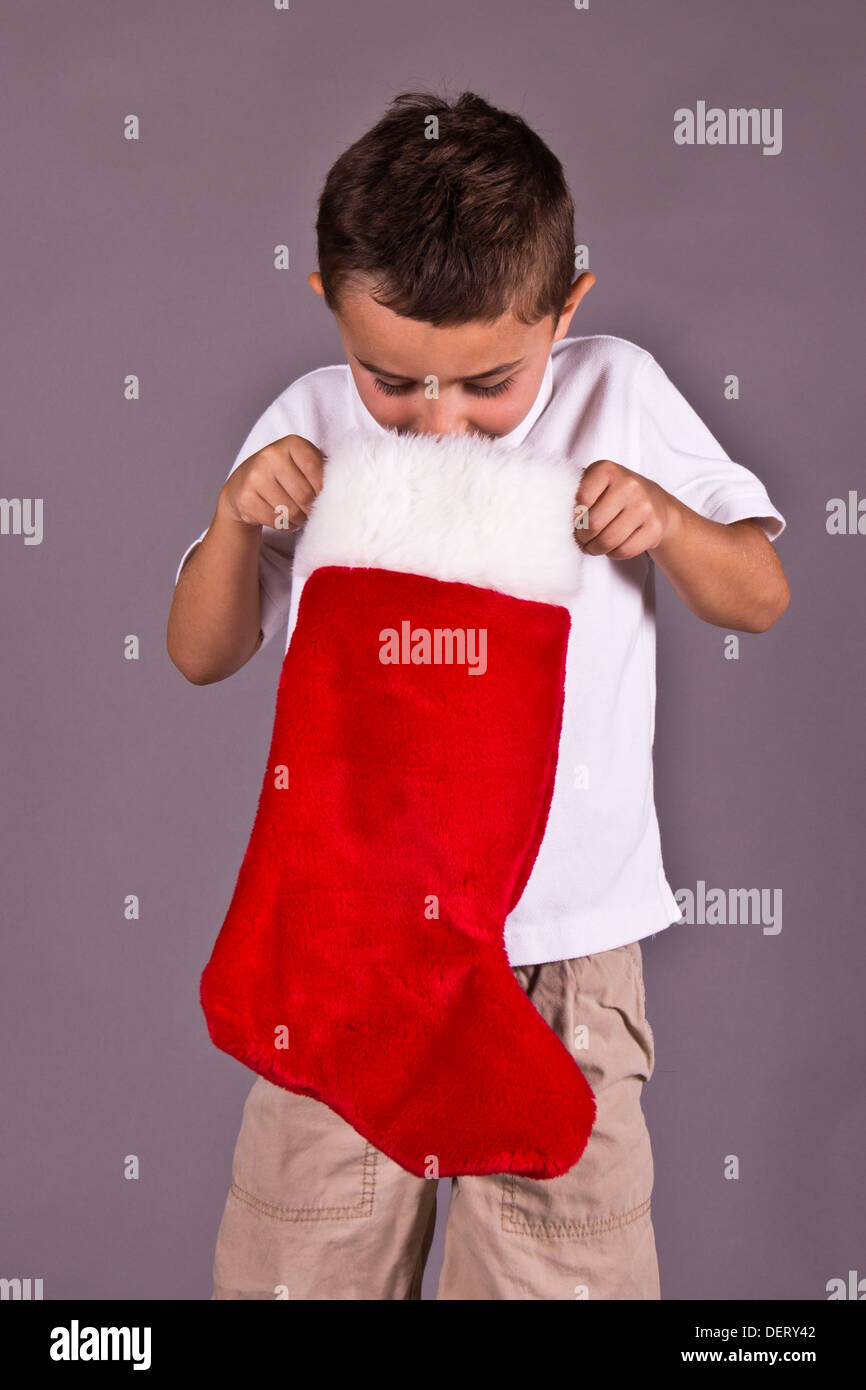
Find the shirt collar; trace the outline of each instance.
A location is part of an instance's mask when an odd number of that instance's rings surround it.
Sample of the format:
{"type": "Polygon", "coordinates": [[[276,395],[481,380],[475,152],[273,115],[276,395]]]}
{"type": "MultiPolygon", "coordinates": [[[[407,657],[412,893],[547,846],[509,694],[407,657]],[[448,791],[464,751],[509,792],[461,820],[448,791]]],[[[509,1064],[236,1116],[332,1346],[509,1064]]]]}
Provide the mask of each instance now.
{"type": "MultiPolygon", "coordinates": [[[[549,355],[537,395],[529,411],[513,430],[502,436],[498,436],[495,442],[506,448],[513,448],[522,443],[550,400],[553,389],[553,373],[552,360],[549,355]]],[[[355,424],[384,436],[388,431],[377,422],[365,405],[358,391],[351,368],[346,364],[351,415],[355,424]]]]}

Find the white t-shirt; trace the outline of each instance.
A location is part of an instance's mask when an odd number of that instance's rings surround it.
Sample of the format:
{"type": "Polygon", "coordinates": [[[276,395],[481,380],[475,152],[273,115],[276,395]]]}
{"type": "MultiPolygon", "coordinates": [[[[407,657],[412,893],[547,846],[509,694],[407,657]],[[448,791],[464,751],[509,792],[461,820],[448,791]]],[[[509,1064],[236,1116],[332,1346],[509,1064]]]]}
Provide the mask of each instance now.
{"type": "MultiPolygon", "coordinates": [[[[645,553],[627,560],[585,556],[580,590],[572,604],[559,757],[549,816],[538,855],[522,896],[505,923],[505,945],[511,966],[571,958],[610,949],[656,933],[682,917],[664,871],[654,798],[652,756],[655,721],[655,567],[645,553]]],[[[499,443],[514,447],[527,438],[544,451],[565,453],[582,467],[606,457],[653,480],[704,517],[726,523],[754,516],[774,541],[786,525],[756,474],[730,459],[651,354],[625,339],[595,334],[555,342],[535,403],[525,418],[499,443]]],[[[362,402],[347,364],[319,368],[294,381],[262,414],[242,446],[229,473],[254,452],[291,432],[305,437],[324,452],[351,428],[385,433],[362,402]]],[[[303,582],[292,584],[292,558],[299,533],[263,528],[260,556],[261,618],[264,646],[284,624],[286,649],[295,623],[303,582]]],[[[205,532],[183,552],[177,578],[186,557],[205,532]]]]}

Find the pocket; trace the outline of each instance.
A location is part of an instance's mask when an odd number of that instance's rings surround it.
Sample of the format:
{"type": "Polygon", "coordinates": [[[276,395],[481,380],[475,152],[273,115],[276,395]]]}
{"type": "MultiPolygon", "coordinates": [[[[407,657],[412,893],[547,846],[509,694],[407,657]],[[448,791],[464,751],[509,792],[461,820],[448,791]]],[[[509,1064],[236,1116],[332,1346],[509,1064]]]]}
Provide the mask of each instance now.
{"type": "Polygon", "coordinates": [[[378,1150],[321,1101],[285,1090],[259,1075],[247,1097],[233,1158],[231,1193],[239,1201],[275,1221],[337,1221],[372,1216],[378,1150]]]}

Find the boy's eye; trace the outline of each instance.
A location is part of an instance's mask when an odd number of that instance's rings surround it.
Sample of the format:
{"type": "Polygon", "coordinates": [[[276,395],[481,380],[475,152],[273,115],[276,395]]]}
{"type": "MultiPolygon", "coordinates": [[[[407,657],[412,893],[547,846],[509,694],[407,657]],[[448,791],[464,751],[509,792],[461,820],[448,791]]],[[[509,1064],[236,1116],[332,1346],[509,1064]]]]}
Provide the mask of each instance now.
{"type": "MultiPolygon", "coordinates": [[[[466,389],[474,394],[485,397],[494,397],[508,390],[513,382],[513,377],[509,377],[492,387],[484,387],[473,385],[467,383],[466,389]]],[[[414,388],[412,383],[398,385],[385,382],[380,378],[374,376],[374,387],[384,393],[390,395],[402,395],[414,388]]]]}

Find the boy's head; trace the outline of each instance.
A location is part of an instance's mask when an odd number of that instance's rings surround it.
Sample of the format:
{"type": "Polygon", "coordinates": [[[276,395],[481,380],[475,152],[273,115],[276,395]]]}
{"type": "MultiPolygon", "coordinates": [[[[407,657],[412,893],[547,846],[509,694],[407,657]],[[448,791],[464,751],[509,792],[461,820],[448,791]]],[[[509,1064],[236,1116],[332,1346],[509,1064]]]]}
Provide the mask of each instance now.
{"type": "Polygon", "coordinates": [[[574,277],[574,208],[559,161],[519,116],[496,109],[474,93],[464,92],[454,104],[426,92],[399,95],[379,122],[341,155],[329,172],[319,202],[317,229],[319,269],[308,280],[334,313],[354,380],[365,406],[381,425],[405,432],[507,434],[525,418],[537,395],[553,342],[564,336],[578,302],[595,281],[590,272],[574,277]]]}

